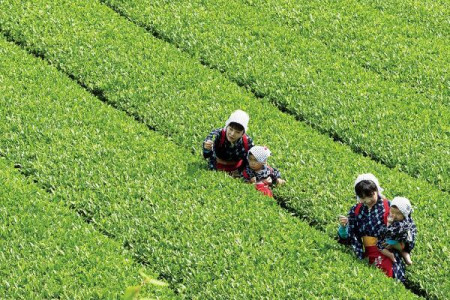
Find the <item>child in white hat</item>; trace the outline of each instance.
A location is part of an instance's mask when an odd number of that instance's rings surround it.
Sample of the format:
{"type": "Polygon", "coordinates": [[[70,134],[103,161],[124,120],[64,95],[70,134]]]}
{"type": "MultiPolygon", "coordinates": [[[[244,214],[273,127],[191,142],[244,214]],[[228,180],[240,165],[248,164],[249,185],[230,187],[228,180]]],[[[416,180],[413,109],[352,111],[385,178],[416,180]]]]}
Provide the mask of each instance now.
{"type": "Polygon", "coordinates": [[[412,262],[410,256],[410,251],[412,250],[417,232],[416,226],[411,217],[412,208],[409,199],[402,197],[396,197],[391,201],[390,212],[388,218],[388,222],[384,236],[384,243],[381,244],[380,249],[383,254],[388,257],[394,262],[396,262],[394,255],[390,250],[398,250],[401,254],[406,264],[411,266],[412,262]]]}
{"type": "Polygon", "coordinates": [[[249,150],[247,159],[248,163],[244,169],[241,174],[245,181],[251,183],[255,184],[255,187],[266,195],[273,197],[272,192],[270,188],[273,184],[281,185],[285,183],[285,180],[281,179],[281,173],[276,169],[271,167],[267,164],[267,160],[271,153],[267,147],[263,146],[254,146],[249,150]]]}
{"type": "Polygon", "coordinates": [[[213,130],[206,138],[203,143],[203,155],[205,159],[209,159],[209,168],[213,170],[220,170],[228,172],[234,176],[239,176],[239,172],[244,166],[244,160],[246,159],[249,149],[253,147],[253,141],[246,133],[248,127],[249,117],[247,113],[241,110],[235,110],[230,116],[226,122],[225,127],[213,130]]]}

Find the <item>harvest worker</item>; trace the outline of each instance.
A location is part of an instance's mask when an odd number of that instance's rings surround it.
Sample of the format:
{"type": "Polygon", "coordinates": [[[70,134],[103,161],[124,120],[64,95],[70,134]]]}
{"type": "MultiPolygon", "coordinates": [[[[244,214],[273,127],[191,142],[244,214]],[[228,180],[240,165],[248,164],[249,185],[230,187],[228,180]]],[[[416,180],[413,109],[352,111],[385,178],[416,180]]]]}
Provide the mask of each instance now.
{"type": "Polygon", "coordinates": [[[383,236],[387,228],[388,217],[390,212],[390,202],[380,193],[384,190],[380,187],[377,178],[371,173],[358,176],[355,182],[354,187],[358,203],[352,206],[347,217],[343,216],[339,218],[340,224],[338,235],[341,242],[350,244],[357,257],[361,259],[367,257],[369,263],[381,269],[388,277],[392,277],[404,282],[405,278],[405,265],[398,251],[394,252],[395,258],[394,262],[382,253],[377,245],[382,242],[383,236]]]}
{"type": "Polygon", "coordinates": [[[247,113],[241,110],[235,110],[230,116],[226,122],[225,127],[213,130],[206,138],[203,143],[203,154],[204,158],[209,159],[209,168],[215,170],[220,170],[228,172],[233,176],[239,176],[239,172],[244,166],[248,151],[253,147],[253,141],[246,133],[249,121],[249,117],[247,113]]]}
{"type": "Polygon", "coordinates": [[[264,194],[270,197],[274,196],[270,188],[274,184],[281,185],[285,183],[285,180],[281,179],[281,175],[278,170],[267,165],[267,160],[271,153],[267,147],[263,146],[254,146],[249,150],[248,157],[248,164],[244,169],[241,174],[246,182],[255,184],[256,189],[260,191],[264,194]]]}

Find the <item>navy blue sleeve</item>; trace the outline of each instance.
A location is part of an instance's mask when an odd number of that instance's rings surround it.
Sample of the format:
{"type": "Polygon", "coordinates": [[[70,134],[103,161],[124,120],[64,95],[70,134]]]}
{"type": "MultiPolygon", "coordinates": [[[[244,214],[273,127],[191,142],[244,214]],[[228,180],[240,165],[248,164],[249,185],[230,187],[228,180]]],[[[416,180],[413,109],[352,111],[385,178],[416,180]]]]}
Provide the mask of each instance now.
{"type": "Polygon", "coordinates": [[[250,149],[254,146],[253,139],[251,137],[247,135],[248,141],[248,149],[250,149]]]}
{"type": "Polygon", "coordinates": [[[276,184],[276,180],[279,178],[281,178],[281,173],[275,168],[271,168],[273,167],[268,166],[269,172],[269,176],[271,177],[272,181],[272,185],[276,184]]]}
{"type": "Polygon", "coordinates": [[[363,252],[364,252],[358,225],[357,222],[357,218],[355,215],[355,209],[357,205],[354,205],[350,210],[348,214],[348,238],[353,250],[358,258],[363,259],[363,252]]]}
{"type": "Polygon", "coordinates": [[[404,250],[409,253],[412,251],[415,246],[415,242],[417,234],[417,228],[413,220],[409,216],[410,220],[410,224],[411,224],[408,237],[406,242],[405,243],[405,248],[404,250]]]}

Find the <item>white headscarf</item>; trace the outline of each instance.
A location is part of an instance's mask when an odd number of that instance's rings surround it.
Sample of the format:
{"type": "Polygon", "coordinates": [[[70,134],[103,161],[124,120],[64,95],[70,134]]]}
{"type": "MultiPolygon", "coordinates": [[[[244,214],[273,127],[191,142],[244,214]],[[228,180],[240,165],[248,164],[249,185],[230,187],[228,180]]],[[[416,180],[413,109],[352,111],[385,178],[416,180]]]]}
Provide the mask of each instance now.
{"type": "Polygon", "coordinates": [[[267,147],[263,146],[254,146],[249,150],[249,154],[253,154],[257,161],[261,163],[266,163],[266,162],[268,158],[271,154],[270,150],[267,147]]]}
{"type": "Polygon", "coordinates": [[[405,218],[407,218],[412,211],[411,203],[410,203],[409,199],[402,197],[394,197],[394,198],[391,203],[391,206],[395,206],[401,211],[405,218]]]}
{"type": "MultiPolygon", "coordinates": [[[[379,197],[382,198],[382,193],[384,190],[384,189],[380,187],[378,180],[374,175],[370,173],[365,173],[367,174],[360,174],[355,181],[354,186],[355,188],[357,184],[362,181],[370,181],[374,182],[377,188],[378,194],[379,197]]],[[[359,201],[360,199],[357,195],[357,200],[359,201]]]]}
{"type": "Polygon", "coordinates": [[[226,120],[225,126],[227,126],[231,123],[236,123],[241,125],[242,126],[243,126],[245,133],[247,130],[249,119],[249,115],[245,112],[241,110],[237,110],[232,113],[227,121],[226,120]]]}

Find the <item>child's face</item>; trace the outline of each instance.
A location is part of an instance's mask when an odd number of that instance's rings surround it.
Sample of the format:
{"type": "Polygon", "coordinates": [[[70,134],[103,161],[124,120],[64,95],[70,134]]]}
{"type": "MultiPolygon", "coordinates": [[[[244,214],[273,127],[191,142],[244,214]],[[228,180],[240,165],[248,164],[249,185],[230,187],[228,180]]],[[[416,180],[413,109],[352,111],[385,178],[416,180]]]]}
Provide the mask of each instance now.
{"type": "Polygon", "coordinates": [[[242,137],[244,133],[244,130],[241,130],[235,126],[229,125],[226,130],[226,135],[227,139],[230,143],[234,143],[242,137]]]}
{"type": "Polygon", "coordinates": [[[250,168],[255,171],[258,171],[262,169],[265,164],[257,161],[253,154],[250,154],[248,159],[250,168]]]}
{"type": "Polygon", "coordinates": [[[396,206],[392,206],[390,209],[390,216],[393,220],[394,221],[401,221],[405,219],[404,215],[402,213],[396,206]]]}
{"type": "Polygon", "coordinates": [[[360,202],[364,204],[365,204],[370,207],[374,205],[377,201],[378,200],[378,196],[376,192],[374,192],[371,196],[363,198],[360,198],[360,202]]]}

